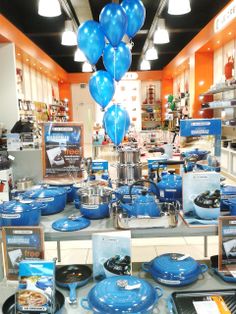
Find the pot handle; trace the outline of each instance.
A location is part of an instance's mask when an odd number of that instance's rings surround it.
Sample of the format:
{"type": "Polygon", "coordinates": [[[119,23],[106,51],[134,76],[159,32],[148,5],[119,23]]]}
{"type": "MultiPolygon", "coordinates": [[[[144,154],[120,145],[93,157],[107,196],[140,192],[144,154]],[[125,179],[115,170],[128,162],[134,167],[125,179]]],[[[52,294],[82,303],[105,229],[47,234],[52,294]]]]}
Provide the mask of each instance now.
{"type": "Polygon", "coordinates": [[[169,314],[174,314],[173,306],[172,299],[171,295],[169,295],[166,301],[167,305],[167,307],[169,314]]]}
{"type": "Polygon", "coordinates": [[[69,297],[69,301],[72,303],[76,303],[76,293],[77,283],[71,283],[73,284],[69,284],[69,290],[70,288],[69,297]]]}
{"type": "Polygon", "coordinates": [[[81,299],[80,304],[81,305],[83,309],[88,310],[92,311],[91,310],[91,307],[89,306],[88,299],[89,298],[85,297],[81,299]]]}
{"type": "Polygon", "coordinates": [[[204,273],[208,270],[208,266],[205,264],[200,264],[202,274],[203,273],[204,273]]]}
{"type": "Polygon", "coordinates": [[[144,262],[143,264],[142,262],[141,269],[145,272],[149,272],[150,268],[150,262],[144,262]]]}
{"type": "Polygon", "coordinates": [[[153,287],[155,288],[156,291],[157,289],[157,294],[158,298],[161,298],[163,295],[163,289],[157,286],[153,287]]]}

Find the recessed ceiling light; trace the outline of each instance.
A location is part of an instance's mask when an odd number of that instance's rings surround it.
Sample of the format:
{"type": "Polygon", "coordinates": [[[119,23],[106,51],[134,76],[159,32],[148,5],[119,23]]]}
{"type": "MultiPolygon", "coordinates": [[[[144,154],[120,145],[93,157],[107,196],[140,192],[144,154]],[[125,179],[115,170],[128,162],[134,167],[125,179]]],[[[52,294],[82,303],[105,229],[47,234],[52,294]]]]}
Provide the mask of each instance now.
{"type": "Polygon", "coordinates": [[[218,39],[217,44],[220,44],[220,41],[218,39]]]}
{"type": "Polygon", "coordinates": [[[18,56],[22,55],[20,54],[22,53],[17,53],[18,56]]]}
{"type": "Polygon", "coordinates": [[[34,63],[33,66],[36,66],[36,63],[34,63]]]}
{"type": "Polygon", "coordinates": [[[41,70],[42,70],[42,67],[38,68],[41,70]]]}
{"type": "Polygon", "coordinates": [[[228,35],[232,35],[232,32],[229,32],[228,35]]]}
{"type": "Polygon", "coordinates": [[[207,50],[210,51],[212,49],[208,47],[207,50]]]}
{"type": "Polygon", "coordinates": [[[29,59],[27,57],[26,62],[29,62],[29,59]]]}

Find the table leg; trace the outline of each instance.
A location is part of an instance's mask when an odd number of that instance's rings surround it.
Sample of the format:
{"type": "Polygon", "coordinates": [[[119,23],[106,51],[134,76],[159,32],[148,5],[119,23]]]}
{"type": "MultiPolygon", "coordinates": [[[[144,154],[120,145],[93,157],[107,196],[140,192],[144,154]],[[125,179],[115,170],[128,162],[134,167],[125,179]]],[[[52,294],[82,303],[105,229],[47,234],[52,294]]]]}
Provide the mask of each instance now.
{"type": "Polygon", "coordinates": [[[204,257],[207,257],[208,255],[208,237],[206,236],[204,236],[204,257]]]}
{"type": "Polygon", "coordinates": [[[3,259],[3,254],[2,247],[2,243],[0,240],[0,281],[2,281],[4,277],[4,269],[3,264],[4,266],[3,259]]]}
{"type": "Polygon", "coordinates": [[[61,250],[60,241],[57,241],[57,261],[60,262],[61,262],[61,250]]]}

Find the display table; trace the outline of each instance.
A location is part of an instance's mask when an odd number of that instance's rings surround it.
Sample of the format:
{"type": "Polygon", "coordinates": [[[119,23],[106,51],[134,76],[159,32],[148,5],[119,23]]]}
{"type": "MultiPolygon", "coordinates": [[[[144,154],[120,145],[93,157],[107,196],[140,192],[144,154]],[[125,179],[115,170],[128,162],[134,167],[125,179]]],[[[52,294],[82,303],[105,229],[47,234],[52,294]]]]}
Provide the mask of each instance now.
{"type": "MultiPolygon", "coordinates": [[[[225,289],[229,289],[236,288],[236,284],[230,284],[223,281],[215,275],[212,274],[214,273],[210,270],[206,273],[196,282],[190,285],[183,287],[167,287],[157,283],[152,279],[151,279],[150,275],[142,272],[140,272],[141,264],[136,262],[133,266],[133,274],[147,280],[155,286],[160,286],[163,290],[163,295],[159,301],[154,313],[167,314],[169,313],[166,305],[166,301],[170,294],[174,291],[188,291],[225,289]]],[[[88,314],[93,312],[85,310],[80,306],[80,299],[86,296],[94,284],[92,280],[88,285],[77,289],[77,297],[78,301],[77,304],[69,305],[68,299],[69,291],[65,289],[58,289],[63,293],[66,298],[65,305],[61,314],[88,314]]],[[[15,292],[17,286],[17,282],[8,282],[4,279],[0,284],[1,293],[0,300],[0,309],[3,303],[9,296],[15,292]]]]}

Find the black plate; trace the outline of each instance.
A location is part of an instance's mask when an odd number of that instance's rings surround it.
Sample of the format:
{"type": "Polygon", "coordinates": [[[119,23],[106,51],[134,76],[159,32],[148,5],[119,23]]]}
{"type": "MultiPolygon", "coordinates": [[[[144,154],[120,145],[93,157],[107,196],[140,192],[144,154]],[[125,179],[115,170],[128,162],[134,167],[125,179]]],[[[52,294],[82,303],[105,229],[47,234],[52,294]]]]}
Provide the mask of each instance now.
{"type": "MultiPolygon", "coordinates": [[[[5,314],[15,314],[15,294],[13,294],[5,301],[2,307],[2,313],[5,314]]],[[[56,291],[55,297],[56,299],[56,309],[55,313],[57,313],[64,305],[65,299],[63,294],[57,290],[56,291]]]]}
{"type": "Polygon", "coordinates": [[[90,278],[92,274],[92,271],[88,266],[84,265],[80,265],[74,264],[76,265],[68,265],[56,268],[56,282],[64,284],[68,284],[78,282],[78,283],[86,280],[90,278]]]}

